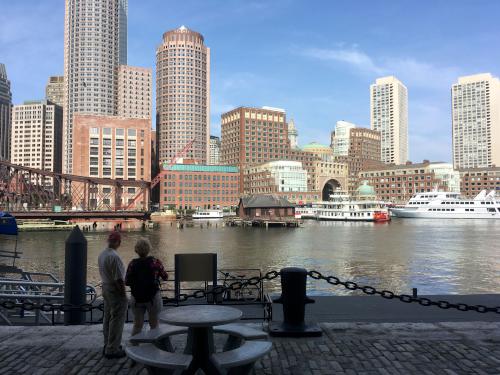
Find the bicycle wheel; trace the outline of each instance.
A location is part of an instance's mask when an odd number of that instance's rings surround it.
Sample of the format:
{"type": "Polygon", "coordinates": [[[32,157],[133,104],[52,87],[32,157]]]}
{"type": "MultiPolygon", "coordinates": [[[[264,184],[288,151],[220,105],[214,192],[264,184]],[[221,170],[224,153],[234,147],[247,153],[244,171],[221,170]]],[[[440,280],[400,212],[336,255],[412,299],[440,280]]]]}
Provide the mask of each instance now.
{"type": "Polygon", "coordinates": [[[241,294],[240,295],[243,300],[249,302],[254,302],[260,299],[260,288],[256,285],[247,285],[240,289],[241,294]]]}

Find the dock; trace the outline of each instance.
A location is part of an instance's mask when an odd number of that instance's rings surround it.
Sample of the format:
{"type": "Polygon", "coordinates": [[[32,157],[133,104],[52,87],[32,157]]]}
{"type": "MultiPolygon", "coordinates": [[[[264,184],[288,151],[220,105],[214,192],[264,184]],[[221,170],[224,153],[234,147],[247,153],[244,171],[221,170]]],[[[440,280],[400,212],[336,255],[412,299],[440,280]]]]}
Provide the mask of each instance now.
{"type": "Polygon", "coordinates": [[[302,222],[300,219],[290,218],[277,218],[275,219],[263,218],[243,219],[239,217],[230,217],[232,218],[225,219],[224,222],[226,226],[261,227],[266,227],[264,228],[273,227],[285,227],[294,228],[302,226],[302,222]]]}

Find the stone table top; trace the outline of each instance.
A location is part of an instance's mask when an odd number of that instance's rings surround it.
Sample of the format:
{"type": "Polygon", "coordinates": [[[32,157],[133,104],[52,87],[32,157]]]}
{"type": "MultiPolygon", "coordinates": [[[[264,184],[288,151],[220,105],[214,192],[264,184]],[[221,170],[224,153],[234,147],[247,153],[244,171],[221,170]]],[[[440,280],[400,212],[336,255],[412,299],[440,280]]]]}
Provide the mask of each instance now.
{"type": "Polygon", "coordinates": [[[192,305],[190,306],[185,306],[164,310],[160,315],[160,320],[163,322],[178,326],[195,327],[208,327],[220,325],[236,321],[240,319],[243,312],[235,308],[225,306],[213,305],[192,305]]]}

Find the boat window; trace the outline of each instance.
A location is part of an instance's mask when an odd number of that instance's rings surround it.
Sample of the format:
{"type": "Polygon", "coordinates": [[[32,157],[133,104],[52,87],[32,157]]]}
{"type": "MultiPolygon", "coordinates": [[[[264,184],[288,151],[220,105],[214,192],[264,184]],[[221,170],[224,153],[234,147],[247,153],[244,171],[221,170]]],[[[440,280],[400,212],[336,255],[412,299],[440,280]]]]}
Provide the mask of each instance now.
{"type": "Polygon", "coordinates": [[[496,208],[488,208],[488,212],[496,212],[495,209],[496,208]]]}

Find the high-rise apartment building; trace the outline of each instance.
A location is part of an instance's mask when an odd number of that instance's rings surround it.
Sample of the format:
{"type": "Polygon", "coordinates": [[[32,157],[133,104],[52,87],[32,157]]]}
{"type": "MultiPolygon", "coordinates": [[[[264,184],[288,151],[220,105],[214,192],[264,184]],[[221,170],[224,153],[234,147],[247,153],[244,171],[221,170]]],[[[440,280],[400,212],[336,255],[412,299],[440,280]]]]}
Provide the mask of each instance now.
{"type": "Polygon", "coordinates": [[[64,97],[65,89],[64,80],[64,76],[50,76],[47,84],[45,92],[46,92],[45,99],[62,107],[64,106],[64,97]]]}
{"type": "Polygon", "coordinates": [[[453,164],[456,169],[471,168],[484,168],[494,166],[500,166],[500,80],[488,73],[459,77],[458,82],[452,85],[452,126],[453,148],[453,164]]]}
{"type": "Polygon", "coordinates": [[[0,63],[0,159],[4,159],[8,160],[10,157],[10,142],[11,120],[12,96],[10,86],[10,82],[8,79],[6,69],[4,64],[0,63]]]}
{"type": "Polygon", "coordinates": [[[202,35],[181,25],[180,28],[163,33],[163,41],[156,51],[157,65],[156,89],[157,135],[159,163],[167,162],[173,159],[192,139],[196,140],[183,156],[189,159],[193,159],[206,165],[209,156],[210,80],[210,49],[204,45],[204,39],[202,35]]]}
{"type": "Polygon", "coordinates": [[[125,65],[120,65],[118,72],[118,90],[117,113],[120,117],[152,119],[152,69],[125,65]]]}
{"type": "Polygon", "coordinates": [[[356,127],[356,125],[345,121],[339,121],[336,123],[336,127],[331,136],[331,146],[333,150],[333,156],[347,156],[349,152],[350,140],[350,130],[356,127]]]}
{"type": "Polygon", "coordinates": [[[63,163],[65,172],[72,173],[73,118],[76,113],[99,115],[115,115],[117,111],[117,99],[118,67],[120,63],[126,63],[126,54],[127,0],[66,0],[65,19],[64,75],[65,79],[64,126],[64,152],[63,163]]]}
{"type": "MultiPolygon", "coordinates": [[[[61,172],[62,168],[62,152],[63,112],[62,107],[46,100],[39,101],[26,101],[21,105],[14,105],[12,112],[11,157],[12,163],[37,169],[55,172],[61,172]]],[[[46,183],[51,183],[49,178],[46,183]]]]}
{"type": "Polygon", "coordinates": [[[381,135],[381,159],[384,163],[397,165],[406,163],[408,159],[408,97],[407,88],[394,75],[377,79],[375,83],[370,86],[371,129],[379,131],[381,135]]]}
{"type": "Polygon", "coordinates": [[[210,140],[209,161],[208,165],[219,165],[220,163],[220,144],[221,146],[220,138],[216,136],[210,136],[210,140]]]}

